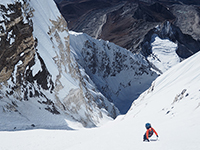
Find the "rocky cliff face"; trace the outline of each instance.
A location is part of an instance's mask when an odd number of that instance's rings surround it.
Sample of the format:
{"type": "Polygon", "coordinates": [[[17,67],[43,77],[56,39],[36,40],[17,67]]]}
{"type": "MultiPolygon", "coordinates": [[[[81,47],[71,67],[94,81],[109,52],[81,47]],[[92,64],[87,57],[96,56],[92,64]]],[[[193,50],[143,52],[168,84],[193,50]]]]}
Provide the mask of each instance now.
{"type": "MultiPolygon", "coordinates": [[[[21,2],[11,3],[7,5],[1,5],[1,27],[0,25],[1,31],[0,49],[1,55],[0,62],[0,71],[1,69],[0,75],[1,89],[1,94],[8,97],[12,95],[19,100],[26,100],[30,94],[26,87],[28,83],[34,83],[34,79],[38,84],[38,85],[47,90],[53,90],[54,86],[52,84],[51,77],[48,71],[47,71],[44,63],[36,49],[37,45],[37,39],[33,37],[33,23],[31,19],[32,13],[33,10],[24,10],[24,8],[30,7],[26,1],[21,2]],[[32,76],[32,72],[31,67],[33,67],[35,63],[36,59],[41,63],[43,70],[34,77],[32,76]],[[2,90],[5,86],[8,90],[2,90]],[[46,85],[49,79],[49,86],[46,85]]],[[[38,91],[32,92],[31,96],[38,96],[40,95],[38,91]]],[[[31,85],[30,89],[34,88],[31,85]]],[[[59,113],[56,111],[55,109],[55,113],[59,113]]]]}
{"type": "MultiPolygon", "coordinates": [[[[198,1],[199,5],[180,5],[176,4],[171,6],[170,9],[170,10],[176,17],[177,18],[173,25],[175,25],[180,28],[183,33],[186,34],[190,35],[196,40],[200,39],[200,28],[199,24],[200,18],[200,6],[199,8],[200,2],[199,3],[198,1]]],[[[189,0],[188,2],[190,2],[189,0]]]]}
{"type": "MultiPolygon", "coordinates": [[[[97,7],[94,12],[92,9],[91,11],[86,13],[82,13],[79,17],[83,19],[73,19],[73,25],[70,26],[70,30],[87,33],[88,34],[95,38],[98,38],[110,41],[133,52],[137,52],[142,50],[141,44],[143,40],[145,35],[152,29],[166,21],[168,21],[172,23],[184,33],[182,34],[187,34],[191,36],[197,41],[200,37],[199,36],[199,24],[198,26],[199,18],[199,2],[195,1],[179,0],[181,1],[169,0],[132,0],[128,1],[124,0],[125,1],[118,1],[118,3],[114,3],[110,2],[110,5],[105,8],[97,7]]],[[[64,14],[64,5],[70,7],[72,3],[69,4],[64,1],[61,3],[57,3],[66,20],[71,24],[71,18],[64,14]]],[[[179,45],[179,51],[183,50],[182,54],[186,50],[179,45]]],[[[79,9],[84,9],[84,6],[79,9]]]]}
{"type": "Polygon", "coordinates": [[[113,11],[107,14],[108,18],[105,24],[104,24],[100,38],[108,40],[115,43],[120,46],[130,50],[133,52],[137,52],[140,51],[140,44],[147,32],[154,27],[160,22],[164,22],[162,21],[167,20],[174,21],[175,17],[168,9],[159,3],[150,4],[150,5],[145,3],[139,2],[140,3],[131,2],[127,2],[119,9],[115,11],[113,11]]]}
{"type": "Polygon", "coordinates": [[[4,124],[7,126],[15,115],[18,119],[16,126],[10,128],[25,128],[42,127],[43,123],[40,117],[46,114],[47,118],[45,118],[50,125],[55,119],[58,123],[58,126],[67,126],[67,120],[72,120],[80,122],[84,126],[89,127],[97,125],[101,120],[107,116],[116,117],[118,111],[113,104],[109,103],[107,99],[95,89],[94,85],[85,74],[83,70],[79,70],[78,64],[71,53],[69,45],[69,36],[66,22],[56,8],[56,6],[52,1],[48,2],[48,6],[45,5],[46,1],[37,1],[21,0],[16,2],[12,1],[5,1],[0,6],[0,63],[0,101],[2,116],[6,118],[4,124]]]}

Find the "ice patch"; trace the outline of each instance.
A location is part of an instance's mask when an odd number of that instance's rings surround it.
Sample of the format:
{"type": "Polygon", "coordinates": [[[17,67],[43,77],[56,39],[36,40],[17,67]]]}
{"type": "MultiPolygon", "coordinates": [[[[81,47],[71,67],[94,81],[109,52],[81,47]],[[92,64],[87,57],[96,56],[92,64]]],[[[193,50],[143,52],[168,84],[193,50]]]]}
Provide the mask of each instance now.
{"type": "Polygon", "coordinates": [[[152,38],[152,44],[151,42],[152,50],[152,54],[147,57],[148,61],[155,65],[155,67],[159,68],[159,69],[162,73],[166,71],[173,66],[179,63],[180,61],[180,59],[176,53],[177,48],[178,46],[177,44],[172,42],[168,39],[162,39],[160,38],[156,35],[155,34],[152,38]]]}

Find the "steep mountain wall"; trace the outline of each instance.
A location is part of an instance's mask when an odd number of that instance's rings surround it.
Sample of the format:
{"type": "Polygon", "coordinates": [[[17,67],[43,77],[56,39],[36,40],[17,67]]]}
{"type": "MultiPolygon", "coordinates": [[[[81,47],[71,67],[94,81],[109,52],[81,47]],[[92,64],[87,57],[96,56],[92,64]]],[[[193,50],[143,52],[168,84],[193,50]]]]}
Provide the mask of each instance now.
{"type": "Polygon", "coordinates": [[[151,83],[157,76],[155,72],[151,70],[150,66],[145,59],[141,54],[133,54],[129,51],[125,49],[107,41],[100,40],[96,40],[85,34],[72,32],[70,31],[70,44],[74,53],[75,57],[77,61],[86,71],[86,72],[91,78],[99,90],[112,102],[117,106],[121,113],[126,113],[134,100],[145,90],[149,87],[151,83]]]}
{"type": "Polygon", "coordinates": [[[79,122],[84,126],[89,127],[94,126],[101,122],[102,119],[112,117],[116,117],[118,110],[100,93],[95,88],[93,83],[85,75],[84,70],[80,70],[76,61],[71,53],[69,45],[69,36],[66,22],[57,9],[55,3],[52,1],[42,1],[36,0],[32,1],[26,0],[21,0],[16,2],[11,0],[12,1],[3,1],[0,6],[0,62],[0,96],[1,114],[5,119],[4,125],[10,122],[15,115],[18,119],[18,121],[14,123],[12,128],[27,128],[40,127],[44,126],[45,121],[39,120],[45,113],[47,118],[43,118],[49,125],[56,120],[60,126],[68,126],[67,120],[72,120],[79,122]]]}

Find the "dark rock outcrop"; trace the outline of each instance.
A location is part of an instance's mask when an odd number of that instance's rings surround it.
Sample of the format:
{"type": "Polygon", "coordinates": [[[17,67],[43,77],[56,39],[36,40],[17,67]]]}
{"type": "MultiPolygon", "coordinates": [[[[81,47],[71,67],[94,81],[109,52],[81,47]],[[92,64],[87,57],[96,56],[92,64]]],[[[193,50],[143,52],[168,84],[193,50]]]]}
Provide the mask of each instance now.
{"type": "Polygon", "coordinates": [[[2,26],[1,25],[0,42],[0,54],[1,52],[0,61],[0,76],[1,88],[7,87],[7,90],[1,92],[1,96],[12,97],[14,96],[17,99],[21,101],[24,100],[28,100],[28,97],[45,97],[39,102],[47,105],[46,109],[55,114],[59,114],[55,107],[53,102],[45,96],[45,94],[41,92],[40,88],[51,91],[54,89],[54,85],[51,79],[51,76],[46,67],[43,60],[37,52],[37,39],[33,39],[33,26],[31,16],[33,10],[29,10],[26,14],[27,14],[26,18],[23,18],[23,13],[21,8],[28,7],[28,2],[27,4],[25,0],[23,5],[21,2],[17,2],[14,4],[9,4],[7,8],[3,5],[0,6],[0,11],[4,19],[0,21],[2,26]],[[34,77],[31,68],[35,65],[36,57],[40,62],[42,70],[38,72],[34,77]],[[5,84],[9,79],[13,84],[9,85],[5,84]],[[37,87],[33,84],[36,82],[37,83],[37,87]],[[20,96],[17,96],[16,93],[17,92],[20,96]]]}
{"type": "Polygon", "coordinates": [[[151,5],[148,5],[144,3],[130,3],[128,2],[123,6],[119,9],[108,14],[107,15],[107,22],[104,24],[100,38],[108,40],[114,43],[132,51],[132,52],[136,52],[140,50],[139,44],[140,44],[143,39],[145,34],[151,29],[156,26],[159,22],[164,22],[162,21],[167,20],[171,21],[175,20],[175,16],[165,7],[159,3],[155,3],[151,5]]]}
{"type": "Polygon", "coordinates": [[[139,5],[133,16],[136,19],[141,19],[147,22],[162,22],[166,20],[174,20],[175,18],[175,17],[166,7],[159,3],[155,3],[151,5],[146,5],[142,3],[139,3],[139,5]]]}

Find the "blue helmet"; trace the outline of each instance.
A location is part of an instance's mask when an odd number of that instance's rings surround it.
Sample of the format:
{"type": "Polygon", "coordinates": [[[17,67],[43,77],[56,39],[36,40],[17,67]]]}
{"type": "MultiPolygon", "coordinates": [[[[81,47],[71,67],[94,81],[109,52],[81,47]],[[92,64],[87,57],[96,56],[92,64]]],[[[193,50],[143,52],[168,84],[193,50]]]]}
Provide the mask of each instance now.
{"type": "Polygon", "coordinates": [[[151,124],[150,123],[146,123],[145,125],[146,129],[147,129],[151,128],[151,124]]]}

